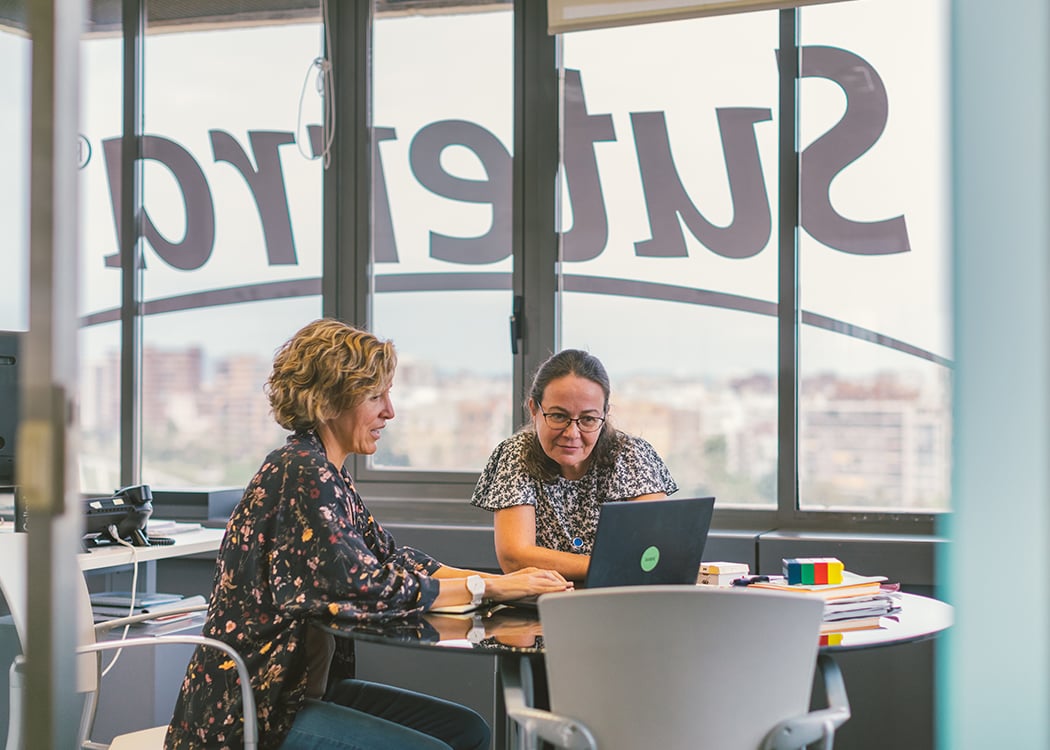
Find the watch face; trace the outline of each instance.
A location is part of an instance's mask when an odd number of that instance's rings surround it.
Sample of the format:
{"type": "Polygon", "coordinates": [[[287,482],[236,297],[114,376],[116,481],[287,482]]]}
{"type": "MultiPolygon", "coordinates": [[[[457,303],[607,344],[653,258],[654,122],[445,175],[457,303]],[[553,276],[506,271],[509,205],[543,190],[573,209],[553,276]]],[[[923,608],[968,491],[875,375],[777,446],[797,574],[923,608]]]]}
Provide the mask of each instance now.
{"type": "Polygon", "coordinates": [[[469,576],[466,582],[468,590],[473,594],[477,596],[483,595],[485,590],[485,584],[483,579],[479,576],[469,576]]]}

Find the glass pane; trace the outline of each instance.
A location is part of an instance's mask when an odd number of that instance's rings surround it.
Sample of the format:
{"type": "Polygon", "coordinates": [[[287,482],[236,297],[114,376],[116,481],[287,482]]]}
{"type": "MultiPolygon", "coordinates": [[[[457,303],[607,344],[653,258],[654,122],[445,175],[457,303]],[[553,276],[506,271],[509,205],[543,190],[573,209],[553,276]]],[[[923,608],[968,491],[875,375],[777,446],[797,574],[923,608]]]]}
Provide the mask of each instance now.
{"type": "Polygon", "coordinates": [[[120,387],[120,326],[118,320],[101,325],[93,325],[82,328],[78,337],[79,350],[81,439],[80,444],[80,468],[81,488],[87,494],[95,496],[107,495],[121,486],[120,458],[120,422],[121,418],[120,387]]]}
{"type": "Polygon", "coordinates": [[[396,415],[370,465],[378,468],[479,471],[494,446],[511,432],[511,360],[508,325],[511,308],[511,174],[513,66],[513,18],[511,3],[488,4],[480,13],[475,3],[440,3],[418,15],[378,14],[374,25],[373,70],[376,187],[373,203],[373,292],[369,325],[379,337],[393,339],[399,350],[399,367],[393,390],[396,415]]]}
{"type": "Polygon", "coordinates": [[[611,417],[619,428],[647,439],[667,461],[683,495],[714,494],[720,507],[775,505],[777,445],[776,397],[777,201],[777,13],[751,14],[576,33],[564,36],[562,291],[559,296],[562,347],[585,348],[603,360],[613,382],[611,417]]]}
{"type": "Polygon", "coordinates": [[[156,487],[171,488],[244,486],[268,452],[283,443],[286,433],[273,420],[263,388],[276,348],[308,321],[320,316],[320,300],[316,296],[285,300],[271,300],[189,310],[147,317],[142,377],[147,386],[143,399],[143,478],[156,487]],[[205,331],[218,331],[226,335],[212,338],[205,331]]]}
{"type": "Polygon", "coordinates": [[[89,35],[81,47],[81,116],[83,125],[78,145],[80,164],[79,198],[81,209],[79,309],[81,317],[78,345],[81,410],[80,472],[82,491],[92,495],[109,494],[121,485],[120,456],[120,339],[121,272],[118,259],[117,206],[109,171],[119,169],[119,139],[122,132],[122,43],[119,35],[89,35]]]}
{"type": "Polygon", "coordinates": [[[949,500],[951,408],[951,335],[948,137],[947,0],[862,0],[801,11],[801,189],[800,291],[803,323],[800,335],[800,498],[803,509],[947,510],[949,500]]]}
{"type": "MultiPolygon", "coordinates": [[[[31,44],[13,25],[10,29],[6,23],[0,27],[0,158],[0,226],[4,227],[5,241],[0,243],[0,266],[4,271],[5,280],[0,295],[0,512],[6,519],[14,516],[14,497],[9,488],[15,482],[16,438],[19,422],[18,401],[25,371],[12,356],[18,337],[2,332],[27,330],[29,322],[29,272],[28,201],[29,189],[31,44]]],[[[24,16],[25,9],[18,3],[7,10],[11,15],[24,16]]]]}
{"type": "Polygon", "coordinates": [[[4,268],[5,282],[0,298],[0,331],[24,331],[28,329],[29,310],[28,217],[30,130],[30,97],[31,43],[22,34],[0,27],[0,69],[3,83],[0,88],[0,165],[0,225],[4,226],[5,240],[0,245],[0,268],[4,268]]]}
{"type": "Polygon", "coordinates": [[[158,487],[243,486],[268,451],[283,442],[283,433],[269,417],[263,386],[276,348],[304,323],[320,316],[322,159],[316,157],[322,112],[315,61],[323,52],[323,32],[317,7],[299,17],[261,25],[251,2],[238,5],[241,16],[225,17],[206,30],[163,17],[168,4],[156,3],[149,7],[150,28],[145,47],[144,166],[143,200],[146,213],[144,256],[143,394],[143,480],[158,487]]]}

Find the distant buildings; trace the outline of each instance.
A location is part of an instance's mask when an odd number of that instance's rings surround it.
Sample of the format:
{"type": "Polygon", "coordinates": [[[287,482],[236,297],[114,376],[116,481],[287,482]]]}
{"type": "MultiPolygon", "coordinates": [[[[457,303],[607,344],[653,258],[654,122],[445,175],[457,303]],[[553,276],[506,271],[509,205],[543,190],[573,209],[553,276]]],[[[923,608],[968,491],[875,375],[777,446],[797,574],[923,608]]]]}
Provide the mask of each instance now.
{"type": "MultiPolygon", "coordinates": [[[[951,411],[948,373],[936,383],[921,382],[908,373],[885,372],[850,379],[830,372],[803,380],[800,390],[799,443],[799,484],[803,507],[903,511],[947,510],[949,502],[951,411]]],[[[714,494],[722,505],[758,506],[775,504],[778,445],[777,380],[767,373],[749,373],[726,379],[696,379],[648,374],[620,374],[609,417],[617,427],[647,439],[667,461],[683,494],[714,494]]],[[[144,355],[144,481],[167,485],[236,485],[246,482],[267,452],[284,441],[284,432],[273,421],[263,389],[271,361],[247,354],[216,359],[210,366],[202,349],[163,350],[147,346],[144,355]]],[[[511,432],[513,412],[523,407],[509,402],[509,377],[479,375],[465,370],[451,373],[402,357],[394,392],[396,417],[387,428],[374,459],[377,468],[478,472],[494,446],[511,432]]],[[[109,355],[93,363],[84,379],[82,419],[85,480],[105,483],[87,491],[113,489],[119,478],[106,482],[97,477],[116,474],[119,428],[118,357],[109,355]]]]}

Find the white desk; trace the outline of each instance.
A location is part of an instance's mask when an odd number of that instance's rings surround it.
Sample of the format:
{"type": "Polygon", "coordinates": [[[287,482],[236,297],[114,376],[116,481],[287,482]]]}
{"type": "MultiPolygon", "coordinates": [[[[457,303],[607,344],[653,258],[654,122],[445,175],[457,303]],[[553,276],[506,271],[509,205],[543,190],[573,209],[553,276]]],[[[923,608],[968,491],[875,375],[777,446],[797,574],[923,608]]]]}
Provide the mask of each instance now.
{"type": "Polygon", "coordinates": [[[148,547],[137,547],[133,550],[121,545],[115,545],[77,554],[81,569],[85,571],[102,569],[132,564],[135,560],[142,562],[214,552],[218,550],[225,531],[220,528],[202,528],[197,530],[181,532],[170,536],[176,543],[169,545],[152,545],[148,547]]]}
{"type": "MultiPolygon", "coordinates": [[[[88,552],[80,552],[77,557],[82,571],[89,571],[131,565],[135,561],[144,562],[216,552],[219,548],[226,529],[219,528],[201,528],[190,531],[182,531],[170,536],[176,543],[168,545],[152,545],[148,547],[137,547],[133,550],[122,545],[114,545],[107,547],[95,548],[88,552]]],[[[6,533],[14,533],[11,522],[4,522],[0,527],[0,538],[6,533]]]]}

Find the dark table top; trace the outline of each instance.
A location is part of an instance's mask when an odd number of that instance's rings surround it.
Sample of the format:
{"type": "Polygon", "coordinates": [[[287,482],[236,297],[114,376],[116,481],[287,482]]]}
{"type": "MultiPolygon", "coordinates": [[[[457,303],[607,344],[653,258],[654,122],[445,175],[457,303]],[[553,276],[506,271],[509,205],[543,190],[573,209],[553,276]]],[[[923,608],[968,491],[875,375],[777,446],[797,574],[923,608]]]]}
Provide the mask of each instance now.
{"type": "MultiPolygon", "coordinates": [[[[456,649],[481,655],[539,655],[543,653],[542,625],[536,610],[497,605],[471,614],[455,615],[427,613],[420,616],[380,623],[360,623],[337,621],[324,625],[324,629],[337,635],[367,641],[408,647],[456,649]]],[[[896,614],[880,617],[878,627],[862,630],[835,630],[822,636],[820,651],[832,653],[890,646],[920,641],[934,637],[952,624],[953,609],[950,605],[932,598],[911,594],[901,594],[901,609],[896,614]]]]}

